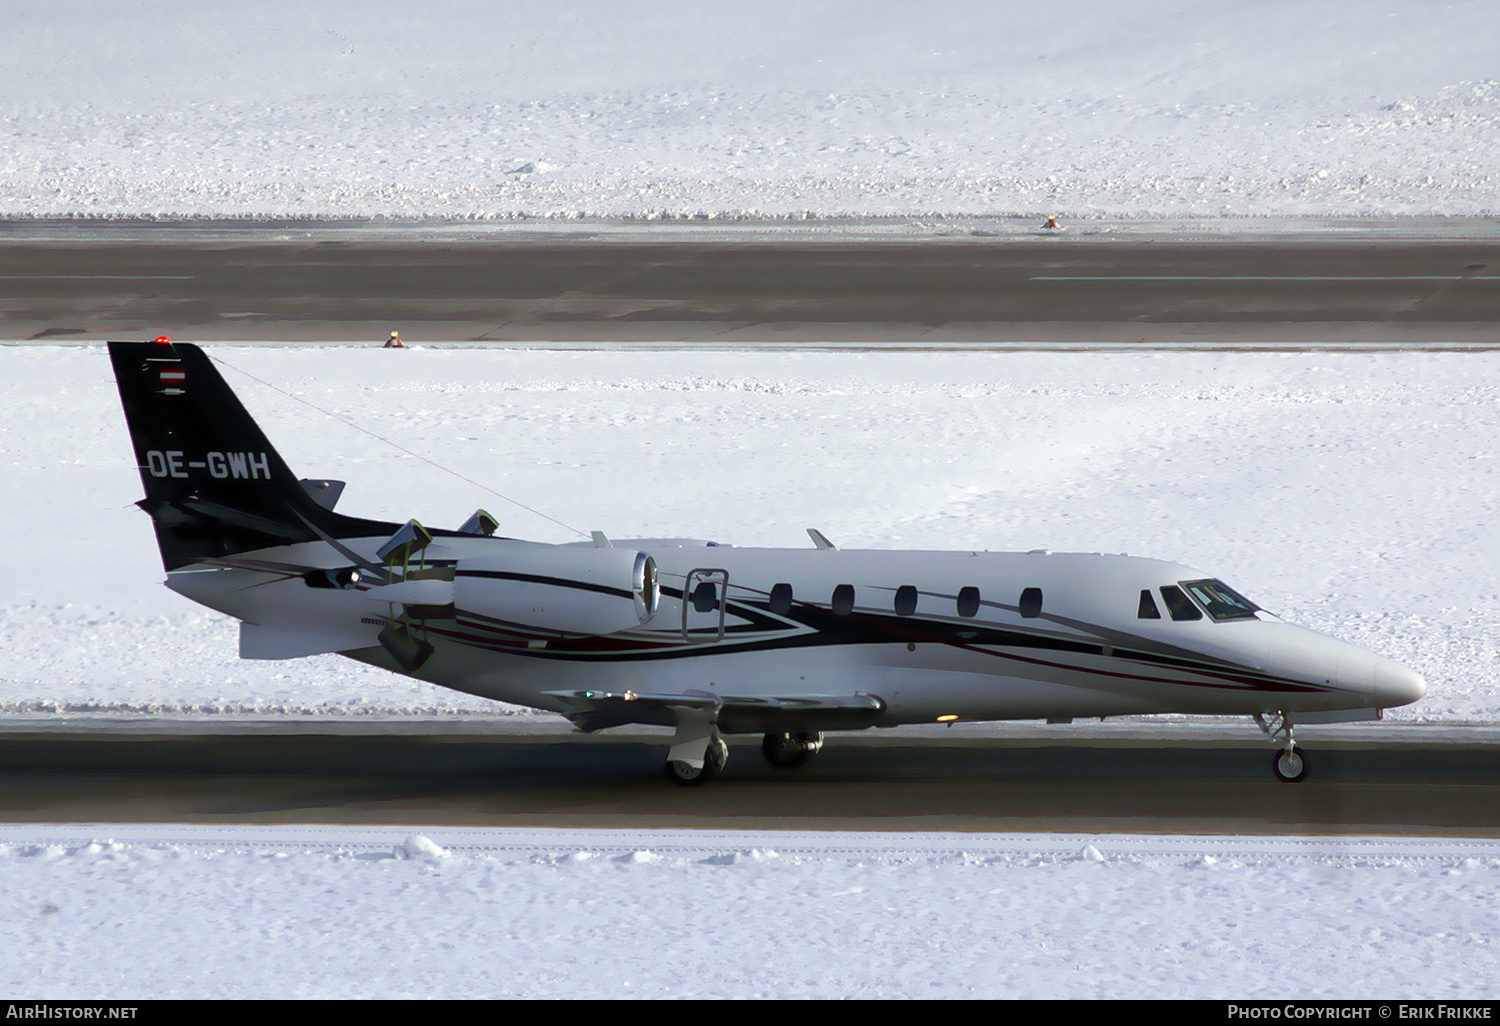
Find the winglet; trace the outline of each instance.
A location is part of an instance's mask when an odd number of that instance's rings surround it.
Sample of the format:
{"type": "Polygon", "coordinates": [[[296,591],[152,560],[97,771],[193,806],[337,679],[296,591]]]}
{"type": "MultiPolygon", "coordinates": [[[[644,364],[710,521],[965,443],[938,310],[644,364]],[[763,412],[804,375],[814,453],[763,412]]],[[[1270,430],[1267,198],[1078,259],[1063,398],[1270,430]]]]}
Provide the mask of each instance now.
{"type": "Polygon", "coordinates": [[[596,548],[613,548],[612,544],[607,537],[604,532],[596,530],[591,532],[592,541],[596,548]]]}
{"type": "Polygon", "coordinates": [[[819,531],[813,528],[807,528],[807,532],[818,550],[837,550],[837,547],[831,542],[819,531]]]}

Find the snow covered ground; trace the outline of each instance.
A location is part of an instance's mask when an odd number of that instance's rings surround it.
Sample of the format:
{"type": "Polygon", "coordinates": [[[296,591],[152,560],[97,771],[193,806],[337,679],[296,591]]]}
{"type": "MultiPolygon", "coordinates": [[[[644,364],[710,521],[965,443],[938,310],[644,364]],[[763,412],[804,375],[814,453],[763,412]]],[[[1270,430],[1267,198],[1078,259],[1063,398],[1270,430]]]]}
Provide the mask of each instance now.
{"type": "MultiPolygon", "coordinates": [[[[228,8],[179,0],[12,0],[0,54],[0,217],[254,216],[831,222],[839,217],[1292,218],[1500,215],[1500,4],[1346,0],[928,3],[522,3],[265,2],[228,8]]],[[[381,996],[1496,997],[1500,852],[1493,843],[1213,838],[515,833],[309,828],[0,826],[0,987],[10,997],[381,996]]],[[[1494,722],[1500,713],[1494,520],[1500,355],[597,352],[216,347],[223,359],[587,532],[701,535],[739,544],[805,544],[804,526],[818,526],[843,546],[1088,549],[1160,556],[1202,566],[1284,616],[1396,657],[1426,674],[1430,694],[1396,719],[1494,722]]],[[[493,714],[495,706],[333,659],[241,663],[232,625],[165,592],[102,348],[0,345],[0,468],[6,572],[0,579],[0,715],[60,711],[294,714],[493,714]]],[[[232,373],[227,374],[299,472],[350,480],[341,509],[452,525],[482,504],[513,534],[560,542],[573,534],[232,373]]]]}
{"type": "Polygon", "coordinates": [[[432,218],[795,218],[1040,215],[1130,217],[1500,215],[1500,7],[1489,0],[1136,0],[1058,0],[1044,5],[1013,0],[758,2],[577,0],[568,4],[271,0],[227,7],[181,0],[10,0],[0,56],[0,216],[386,216],[432,218]]]}
{"type": "MultiPolygon", "coordinates": [[[[801,528],[816,524],[843,546],[1098,549],[1176,558],[1216,572],[1276,612],[1406,661],[1428,676],[1429,696],[1393,719],[1494,722],[1498,712],[1495,440],[1500,432],[1500,354],[569,351],[218,346],[210,350],[298,472],[349,479],[341,509],[450,525],[486,505],[513,534],[563,542],[573,534],[243,376],[244,370],[586,532],[705,535],[740,544],[807,544],[801,528]]],[[[1495,997],[1500,920],[1500,848],[1495,843],[1058,837],[426,831],[450,858],[397,829],[0,826],[0,988],[13,997],[566,996],[1495,997]]],[[[0,714],[63,711],[305,714],[494,712],[496,706],[329,657],[270,664],[237,661],[234,627],[165,590],[103,347],[29,344],[0,347],[0,490],[6,497],[7,572],[0,584],[0,714]]]]}
{"type": "Polygon", "coordinates": [[[417,834],[378,828],[0,827],[0,988],[9,998],[478,997],[998,998],[1496,999],[1500,848],[1495,842],[1049,836],[450,830],[417,834]]]}
{"type": "MultiPolygon", "coordinates": [[[[1126,552],[1184,562],[1224,579],[1271,611],[1410,664],[1428,679],[1429,695],[1392,719],[1492,722],[1500,718],[1500,559],[1491,528],[1500,505],[1500,354],[650,351],[218,346],[210,350],[297,473],[349,481],[339,508],[359,515],[455,526],[481,505],[499,516],[503,533],[545,541],[575,541],[579,535],[337,421],[239,372],[256,376],[584,533],[597,528],[614,537],[704,537],[739,545],[807,546],[804,528],[815,525],[842,547],[1126,552]]],[[[238,661],[236,626],[166,590],[148,519],[132,505],[142,494],[103,346],[0,346],[0,479],[11,546],[0,591],[0,712],[64,710],[273,713],[494,712],[495,705],[329,656],[284,662],[238,661]]]]}

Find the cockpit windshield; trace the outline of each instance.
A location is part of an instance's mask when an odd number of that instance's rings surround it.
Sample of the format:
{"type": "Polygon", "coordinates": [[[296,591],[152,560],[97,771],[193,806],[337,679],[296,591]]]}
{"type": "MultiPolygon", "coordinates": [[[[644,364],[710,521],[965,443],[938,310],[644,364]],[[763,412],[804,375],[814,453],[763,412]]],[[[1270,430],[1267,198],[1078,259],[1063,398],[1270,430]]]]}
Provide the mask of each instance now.
{"type": "Polygon", "coordinates": [[[1180,583],[1215,621],[1253,618],[1260,607],[1242,596],[1219,580],[1184,581],[1180,583]]]}

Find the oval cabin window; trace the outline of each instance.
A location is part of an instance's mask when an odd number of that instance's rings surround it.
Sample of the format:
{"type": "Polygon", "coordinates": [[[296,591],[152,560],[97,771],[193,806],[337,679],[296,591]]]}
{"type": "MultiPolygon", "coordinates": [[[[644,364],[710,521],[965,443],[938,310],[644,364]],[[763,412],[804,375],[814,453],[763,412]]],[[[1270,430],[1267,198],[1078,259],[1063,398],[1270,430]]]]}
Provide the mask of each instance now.
{"type": "Polygon", "coordinates": [[[957,611],[960,616],[968,618],[973,617],[978,613],[981,602],[980,590],[976,587],[965,587],[960,590],[957,597],[957,611]]]}
{"type": "Polygon", "coordinates": [[[896,592],[894,602],[894,610],[898,616],[910,616],[915,613],[918,602],[918,592],[914,586],[907,585],[899,587],[896,592]]]}
{"type": "Polygon", "coordinates": [[[832,610],[834,614],[842,616],[849,615],[853,611],[855,603],[855,595],[854,586],[847,584],[841,584],[835,588],[832,598],[832,610]]]}
{"type": "Polygon", "coordinates": [[[1043,594],[1041,589],[1033,587],[1024,589],[1019,600],[1019,611],[1021,616],[1027,618],[1035,618],[1041,615],[1043,603],[1043,594]]]}

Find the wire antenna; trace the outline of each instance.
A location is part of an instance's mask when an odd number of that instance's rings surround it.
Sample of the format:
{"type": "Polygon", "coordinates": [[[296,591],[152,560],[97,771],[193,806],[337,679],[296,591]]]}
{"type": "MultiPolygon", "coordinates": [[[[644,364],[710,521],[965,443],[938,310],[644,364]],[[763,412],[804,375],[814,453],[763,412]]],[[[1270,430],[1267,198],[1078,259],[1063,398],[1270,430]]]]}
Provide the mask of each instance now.
{"type": "Polygon", "coordinates": [[[210,353],[210,359],[282,395],[340,422],[430,466],[489,493],[502,500],[583,537],[589,537],[587,533],[499,492],[493,488],[464,475],[404,446],[374,432],[351,420],[273,384],[229,363],[218,356],[210,353]]]}

